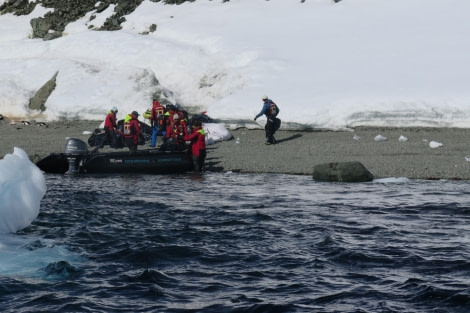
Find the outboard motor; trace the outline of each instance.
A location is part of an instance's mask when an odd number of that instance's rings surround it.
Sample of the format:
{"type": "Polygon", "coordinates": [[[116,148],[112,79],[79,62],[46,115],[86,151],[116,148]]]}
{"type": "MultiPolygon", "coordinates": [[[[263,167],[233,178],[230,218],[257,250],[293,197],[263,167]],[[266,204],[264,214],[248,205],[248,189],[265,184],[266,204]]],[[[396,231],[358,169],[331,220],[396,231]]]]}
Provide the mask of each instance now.
{"type": "Polygon", "coordinates": [[[64,153],[67,158],[69,166],[69,170],[65,173],[66,175],[71,174],[75,174],[79,173],[80,169],[80,162],[85,158],[88,153],[87,145],[84,141],[75,138],[71,138],[67,140],[64,150],[64,153]]]}

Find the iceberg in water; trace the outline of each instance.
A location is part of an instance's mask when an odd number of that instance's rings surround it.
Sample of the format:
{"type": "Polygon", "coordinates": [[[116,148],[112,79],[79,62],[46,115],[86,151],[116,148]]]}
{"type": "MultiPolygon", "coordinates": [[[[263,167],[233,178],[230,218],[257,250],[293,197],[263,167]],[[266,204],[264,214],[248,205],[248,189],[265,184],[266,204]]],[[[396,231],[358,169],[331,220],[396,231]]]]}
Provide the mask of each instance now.
{"type": "Polygon", "coordinates": [[[4,158],[0,160],[0,233],[15,232],[28,226],[39,215],[40,203],[47,189],[44,176],[40,169],[33,163],[29,159],[25,151],[15,146],[13,154],[7,154],[4,158]]]}

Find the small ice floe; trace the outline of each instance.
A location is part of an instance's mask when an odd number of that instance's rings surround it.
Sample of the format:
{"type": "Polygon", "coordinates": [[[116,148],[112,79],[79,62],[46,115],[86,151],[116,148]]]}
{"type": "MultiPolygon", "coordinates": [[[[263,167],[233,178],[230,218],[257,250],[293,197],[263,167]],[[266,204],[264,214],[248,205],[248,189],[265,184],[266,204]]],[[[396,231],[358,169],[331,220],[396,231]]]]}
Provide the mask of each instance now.
{"type": "Polygon", "coordinates": [[[406,183],[410,181],[411,180],[405,177],[387,177],[389,178],[374,179],[373,182],[376,183],[384,183],[382,184],[391,183],[406,183]]]}
{"type": "Polygon", "coordinates": [[[11,125],[16,125],[16,122],[15,121],[11,121],[10,124],[11,125]]]}
{"type": "Polygon", "coordinates": [[[236,144],[239,144],[240,142],[240,140],[238,136],[236,139],[236,144]]]}
{"type": "Polygon", "coordinates": [[[465,156],[465,160],[468,162],[470,162],[470,156],[465,156]]]}
{"type": "Polygon", "coordinates": [[[385,137],[379,134],[379,135],[376,136],[375,139],[376,142],[381,142],[389,140],[386,138],[388,137],[385,137]]]}
{"type": "Polygon", "coordinates": [[[88,131],[83,131],[82,135],[83,134],[86,135],[90,135],[94,132],[88,131]]]}
{"type": "Polygon", "coordinates": [[[444,146],[442,145],[444,144],[434,141],[430,141],[429,144],[430,148],[436,148],[444,146]]]}
{"type": "Polygon", "coordinates": [[[359,140],[360,138],[361,137],[356,134],[354,134],[353,139],[355,140],[359,140]]]}
{"type": "Polygon", "coordinates": [[[29,125],[32,124],[28,121],[22,121],[20,122],[24,125],[29,125]]]}
{"type": "Polygon", "coordinates": [[[408,138],[402,135],[401,135],[398,140],[401,142],[405,142],[408,141],[408,138]]]}

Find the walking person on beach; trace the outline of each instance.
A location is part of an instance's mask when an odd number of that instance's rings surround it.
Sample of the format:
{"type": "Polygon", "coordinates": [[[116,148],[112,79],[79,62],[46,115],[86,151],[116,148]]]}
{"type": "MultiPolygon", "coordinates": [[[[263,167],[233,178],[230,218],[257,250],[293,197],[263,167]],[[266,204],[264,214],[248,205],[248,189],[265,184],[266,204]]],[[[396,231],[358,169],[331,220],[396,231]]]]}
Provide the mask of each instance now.
{"type": "Polygon", "coordinates": [[[127,115],[124,121],[124,127],[123,134],[125,142],[129,149],[131,154],[134,154],[137,150],[137,146],[139,142],[139,138],[141,134],[141,131],[138,119],[139,114],[135,111],[131,112],[133,113],[127,115]]]}
{"type": "Polygon", "coordinates": [[[118,148],[117,128],[116,115],[118,111],[117,107],[113,107],[108,113],[105,119],[104,125],[104,129],[107,137],[108,142],[112,148],[118,148]]]}
{"type": "Polygon", "coordinates": [[[184,136],[184,140],[191,141],[191,147],[194,169],[194,173],[202,173],[206,155],[206,151],[205,138],[206,134],[202,126],[201,121],[197,120],[193,124],[191,134],[184,136]]]}
{"type": "Polygon", "coordinates": [[[258,118],[264,114],[266,116],[267,120],[265,127],[266,136],[266,140],[265,144],[275,144],[276,142],[274,136],[275,132],[280,128],[281,120],[277,116],[280,110],[276,104],[270,99],[266,95],[261,98],[264,104],[260,112],[255,116],[254,121],[258,118]]]}

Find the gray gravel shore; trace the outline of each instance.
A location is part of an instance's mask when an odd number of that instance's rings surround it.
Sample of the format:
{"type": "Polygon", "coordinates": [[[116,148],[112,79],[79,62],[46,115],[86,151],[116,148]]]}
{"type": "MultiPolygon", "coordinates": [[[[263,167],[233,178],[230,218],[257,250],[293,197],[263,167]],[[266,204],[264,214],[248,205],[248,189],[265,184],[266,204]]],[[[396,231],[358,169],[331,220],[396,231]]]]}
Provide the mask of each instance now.
{"type": "MultiPolygon", "coordinates": [[[[206,161],[206,169],[213,171],[229,171],[259,173],[283,173],[312,175],[315,164],[349,161],[360,161],[376,178],[395,177],[407,177],[413,179],[470,179],[470,163],[465,158],[470,155],[470,148],[468,144],[470,129],[450,128],[393,128],[359,127],[352,131],[314,131],[310,132],[292,131],[278,131],[276,135],[277,145],[264,145],[264,130],[255,130],[239,129],[230,131],[234,138],[208,146],[208,155],[206,161]],[[431,148],[429,144],[432,140],[441,143],[441,147],[431,148]],[[374,139],[378,134],[388,138],[386,141],[378,142],[374,139]],[[399,141],[400,136],[408,137],[408,141],[399,141]],[[359,139],[352,139],[356,135],[359,139]]],[[[21,147],[34,160],[54,152],[62,152],[67,137],[79,138],[86,142],[90,135],[84,131],[91,132],[100,125],[101,121],[64,121],[49,123],[42,127],[37,124],[25,125],[18,122],[14,125],[4,119],[0,123],[1,138],[0,143],[0,157],[8,153],[13,153],[13,147],[21,147]]],[[[139,145],[139,149],[147,148],[139,145]]]]}

